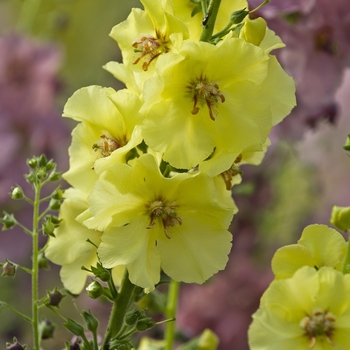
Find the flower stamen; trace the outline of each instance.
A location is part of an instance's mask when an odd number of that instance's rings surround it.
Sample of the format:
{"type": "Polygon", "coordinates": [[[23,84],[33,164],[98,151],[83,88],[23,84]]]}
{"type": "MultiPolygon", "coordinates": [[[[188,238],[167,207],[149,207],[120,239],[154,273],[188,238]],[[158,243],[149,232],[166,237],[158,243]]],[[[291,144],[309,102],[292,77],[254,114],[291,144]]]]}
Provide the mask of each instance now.
{"type": "Polygon", "coordinates": [[[169,240],[171,237],[168,230],[169,227],[173,227],[177,224],[181,225],[182,221],[180,217],[178,217],[175,209],[178,207],[174,201],[170,202],[166,202],[162,200],[157,200],[152,202],[147,205],[147,210],[149,214],[150,218],[150,222],[146,228],[149,229],[153,228],[156,224],[158,218],[161,221],[164,229],[164,234],[169,240]]]}
{"type": "Polygon", "coordinates": [[[200,77],[197,81],[190,83],[187,87],[189,94],[193,101],[193,107],[191,112],[193,115],[197,114],[200,110],[200,108],[206,105],[209,111],[209,115],[212,120],[215,121],[215,116],[214,116],[216,108],[219,102],[224,103],[225,101],[225,97],[219,88],[218,83],[210,82],[205,78],[200,77]]]}
{"type": "Polygon", "coordinates": [[[123,141],[118,140],[112,136],[111,136],[109,132],[104,132],[100,137],[100,138],[97,142],[92,145],[92,147],[95,152],[99,151],[101,157],[105,157],[109,156],[112,152],[121,147],[125,145],[126,143],[123,139],[123,141]]]}
{"type": "Polygon", "coordinates": [[[242,159],[242,154],[239,154],[237,158],[236,158],[234,162],[229,169],[225,171],[220,174],[222,177],[224,181],[226,186],[226,190],[231,190],[233,177],[237,176],[242,174],[242,171],[237,167],[237,163],[238,165],[242,159]]]}
{"type": "Polygon", "coordinates": [[[148,60],[144,61],[142,65],[142,70],[147,71],[152,61],[160,55],[169,51],[169,49],[167,46],[167,41],[163,38],[162,38],[160,34],[156,33],[156,38],[149,35],[142,35],[139,39],[135,40],[132,44],[135,53],[140,53],[140,54],[133,63],[134,65],[139,63],[142,59],[148,56],[148,60]]]}
{"type": "Polygon", "coordinates": [[[324,310],[316,309],[312,312],[311,316],[307,316],[301,320],[300,325],[305,331],[305,335],[307,335],[310,340],[309,347],[311,350],[315,345],[318,337],[324,336],[329,344],[335,345],[331,338],[334,332],[334,326],[336,319],[332,313],[323,311],[324,310]]]}

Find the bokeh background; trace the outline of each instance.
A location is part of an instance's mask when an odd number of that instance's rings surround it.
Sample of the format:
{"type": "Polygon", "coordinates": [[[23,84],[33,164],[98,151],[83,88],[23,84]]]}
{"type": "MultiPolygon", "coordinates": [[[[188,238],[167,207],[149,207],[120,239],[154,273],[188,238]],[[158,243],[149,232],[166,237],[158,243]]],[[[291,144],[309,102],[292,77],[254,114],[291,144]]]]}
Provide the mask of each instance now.
{"type": "MultiPolygon", "coordinates": [[[[244,166],[243,183],[233,188],[233,196],[240,210],[231,226],[234,242],[228,267],[202,286],[182,285],[177,325],[182,338],[189,338],[209,327],[220,337],[220,350],[248,350],[247,333],[252,313],[258,308],[260,296],[273,278],[270,266],[271,257],[279,246],[296,242],[305,226],[311,223],[328,223],[333,204],[344,206],[350,206],[350,159],[342,147],[350,130],[350,3],[346,0],[274,0],[258,12],[286,44],[286,48],[275,52],[284,68],[296,81],[298,106],[271,134],[272,143],[261,166],[244,166]]],[[[108,35],[112,27],[127,17],[131,7],[142,7],[138,0],[0,0],[0,210],[14,213],[21,222],[31,226],[31,213],[27,205],[9,198],[10,187],[18,184],[28,191],[23,175],[27,171],[25,161],[28,157],[45,153],[48,158],[54,158],[60,171],[68,170],[67,150],[70,143],[70,133],[75,124],[60,117],[66,99],[78,88],[90,85],[108,86],[118,89],[124,87],[101,67],[109,61],[121,61],[118,46],[108,35]]],[[[30,267],[31,239],[17,228],[0,233],[0,263],[7,259],[30,267]]],[[[0,299],[13,304],[23,311],[30,312],[30,280],[25,273],[19,272],[15,278],[0,278],[0,299]]],[[[0,308],[0,348],[15,335],[23,343],[30,342],[30,326],[6,308],[0,308]]],[[[61,309],[73,318],[79,319],[79,312],[88,306],[101,320],[101,327],[105,326],[109,311],[108,305],[99,301],[90,302],[84,293],[73,302],[77,309],[72,308],[71,297],[65,298],[61,309]]],[[[61,326],[61,320],[49,311],[43,311],[41,315],[57,325],[54,339],[44,341],[43,348],[53,350],[63,349],[63,340],[69,340],[70,336],[61,326]]],[[[59,280],[57,267],[51,266],[50,270],[41,273],[41,292],[62,286],[59,280]]],[[[249,3],[252,9],[260,3],[256,0],[249,3]]]]}

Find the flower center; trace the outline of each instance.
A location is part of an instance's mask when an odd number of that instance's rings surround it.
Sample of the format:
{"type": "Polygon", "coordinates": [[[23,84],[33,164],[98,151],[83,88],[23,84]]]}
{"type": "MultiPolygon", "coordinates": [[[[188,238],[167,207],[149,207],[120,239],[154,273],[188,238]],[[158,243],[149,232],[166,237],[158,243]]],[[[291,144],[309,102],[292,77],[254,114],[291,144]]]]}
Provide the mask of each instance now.
{"type": "Polygon", "coordinates": [[[234,162],[229,169],[220,174],[223,178],[224,181],[226,185],[226,190],[231,190],[232,186],[232,179],[237,175],[242,174],[242,171],[238,168],[237,164],[238,164],[241,162],[242,158],[242,154],[240,154],[235,160],[234,162]]]}
{"type": "Polygon", "coordinates": [[[218,84],[214,82],[210,82],[205,78],[201,77],[195,81],[190,83],[187,87],[188,90],[193,102],[193,108],[191,112],[193,115],[197,114],[202,106],[206,105],[209,111],[210,118],[215,121],[214,113],[217,106],[219,102],[225,102],[225,98],[223,94],[220,90],[218,84]]]}
{"type": "Polygon", "coordinates": [[[311,349],[315,346],[317,338],[321,336],[325,336],[327,342],[334,346],[334,344],[331,339],[334,331],[336,318],[332,313],[323,311],[322,309],[314,309],[311,316],[307,316],[301,320],[300,325],[304,329],[306,334],[310,340],[309,348],[311,349]]]}
{"type": "Polygon", "coordinates": [[[134,52],[139,54],[133,64],[137,64],[141,60],[145,58],[145,60],[142,65],[142,70],[147,71],[149,66],[153,60],[163,53],[166,53],[170,50],[167,46],[167,41],[163,38],[157,33],[155,38],[149,35],[144,35],[139,38],[132,43],[132,45],[134,48],[134,52]]]}
{"type": "Polygon", "coordinates": [[[125,145],[126,143],[124,140],[120,141],[114,138],[110,133],[106,131],[101,135],[99,140],[92,146],[93,150],[100,153],[101,157],[105,157],[109,156],[112,152],[121,147],[125,145]]]}
{"type": "Polygon", "coordinates": [[[170,202],[166,202],[162,200],[155,200],[157,201],[150,202],[147,206],[147,211],[150,217],[150,221],[146,229],[152,229],[156,224],[157,219],[161,220],[164,230],[165,236],[170,239],[171,238],[167,229],[176,225],[176,224],[181,225],[182,221],[180,217],[178,217],[175,210],[177,207],[175,201],[170,202]]]}

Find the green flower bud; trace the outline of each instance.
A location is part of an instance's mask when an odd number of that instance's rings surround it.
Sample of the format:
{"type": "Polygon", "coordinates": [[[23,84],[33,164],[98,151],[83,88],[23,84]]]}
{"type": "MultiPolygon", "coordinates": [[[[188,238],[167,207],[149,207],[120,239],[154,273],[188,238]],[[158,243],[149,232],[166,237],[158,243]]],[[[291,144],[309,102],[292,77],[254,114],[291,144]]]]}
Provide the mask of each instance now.
{"type": "Polygon", "coordinates": [[[56,188],[54,192],[53,192],[51,196],[52,198],[57,200],[61,200],[63,199],[63,195],[65,191],[61,189],[59,188],[60,187],[56,188]]]}
{"type": "Polygon", "coordinates": [[[41,339],[48,339],[53,338],[53,334],[55,327],[49,320],[45,319],[46,320],[42,320],[39,325],[39,331],[41,335],[41,339]]]}
{"type": "Polygon", "coordinates": [[[91,270],[94,275],[102,281],[104,282],[108,282],[109,281],[111,276],[110,277],[110,272],[106,269],[99,263],[97,263],[96,267],[92,266],[91,265],[91,270]]]}
{"type": "Polygon", "coordinates": [[[144,311],[139,309],[135,309],[126,313],[125,318],[124,320],[126,324],[130,326],[136,324],[137,320],[145,316],[144,311]]]}
{"type": "Polygon", "coordinates": [[[83,317],[87,328],[90,331],[95,334],[97,331],[99,323],[97,319],[92,315],[90,309],[87,313],[87,311],[83,311],[82,314],[83,317]]]}
{"type": "Polygon", "coordinates": [[[0,219],[0,222],[3,224],[2,231],[13,228],[16,224],[16,221],[13,214],[10,214],[4,211],[4,215],[2,219],[0,219]]]}
{"type": "Polygon", "coordinates": [[[6,262],[3,266],[3,272],[1,276],[6,277],[13,277],[15,276],[17,267],[12,263],[10,261],[6,260],[6,262]]]}
{"type": "Polygon", "coordinates": [[[45,168],[47,172],[48,172],[56,168],[56,164],[54,163],[52,159],[51,159],[46,163],[45,168]]]}
{"type": "Polygon", "coordinates": [[[47,160],[46,156],[43,154],[40,156],[39,156],[38,160],[39,166],[43,168],[44,167],[46,166],[48,161],[47,160]]]}
{"type": "Polygon", "coordinates": [[[12,187],[10,195],[12,199],[21,199],[25,196],[24,195],[22,188],[19,186],[15,186],[17,187],[12,187]]]}
{"type": "Polygon", "coordinates": [[[346,142],[344,146],[343,147],[346,151],[350,151],[350,134],[348,134],[346,142]]]}
{"type": "Polygon", "coordinates": [[[37,172],[37,177],[39,180],[43,180],[47,175],[45,170],[41,169],[37,172]]]}
{"type": "Polygon", "coordinates": [[[136,323],[136,329],[140,332],[144,331],[153,327],[157,324],[156,323],[152,321],[152,319],[148,317],[141,319],[136,323]]]}
{"type": "Polygon", "coordinates": [[[30,168],[35,169],[37,165],[37,159],[38,158],[34,157],[30,159],[27,159],[27,164],[30,168]]]}
{"type": "Polygon", "coordinates": [[[86,291],[90,298],[95,299],[99,297],[103,294],[103,287],[99,282],[95,280],[87,286],[86,291]]]}
{"type": "Polygon", "coordinates": [[[35,184],[37,181],[36,176],[33,172],[29,172],[31,173],[25,175],[26,181],[31,184],[35,184]]]}
{"type": "Polygon", "coordinates": [[[72,333],[75,335],[80,336],[84,336],[84,328],[79,324],[75,321],[69,318],[68,318],[66,323],[65,323],[62,325],[72,333]]]}
{"type": "Polygon", "coordinates": [[[233,24],[237,24],[241,23],[244,19],[249,13],[250,12],[245,9],[247,8],[244,8],[244,9],[236,11],[233,12],[230,17],[230,22],[233,24]]]}
{"type": "Polygon", "coordinates": [[[60,200],[52,199],[51,198],[49,205],[49,209],[53,211],[57,211],[59,210],[61,205],[61,201],[60,200]]]}
{"type": "Polygon", "coordinates": [[[50,269],[49,265],[49,261],[48,260],[45,256],[44,253],[40,253],[38,257],[38,265],[39,269],[43,269],[48,270],[50,269]]]}
{"type": "Polygon", "coordinates": [[[333,206],[332,213],[330,221],[334,226],[340,230],[345,231],[350,230],[350,207],[347,207],[333,206]]]}
{"type": "Polygon", "coordinates": [[[54,171],[50,173],[49,178],[48,176],[49,181],[53,182],[57,181],[61,179],[62,172],[58,172],[54,171]]]}

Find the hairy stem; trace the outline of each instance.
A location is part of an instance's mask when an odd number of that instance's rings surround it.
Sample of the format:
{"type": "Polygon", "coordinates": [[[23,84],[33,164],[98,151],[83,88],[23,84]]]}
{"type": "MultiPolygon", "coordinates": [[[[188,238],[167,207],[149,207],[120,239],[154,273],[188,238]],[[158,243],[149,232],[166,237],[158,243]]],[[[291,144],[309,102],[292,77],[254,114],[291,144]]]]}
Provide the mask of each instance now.
{"type": "Polygon", "coordinates": [[[33,220],[32,243],[32,324],[34,344],[34,350],[40,350],[39,325],[38,299],[38,288],[39,268],[38,264],[39,246],[38,237],[39,229],[38,231],[39,219],[39,210],[40,200],[41,184],[39,180],[35,187],[35,195],[33,215],[33,220]]]}
{"type": "MultiPolygon", "coordinates": [[[[175,320],[176,315],[178,299],[179,289],[180,283],[172,280],[169,287],[167,304],[166,309],[166,315],[168,319],[174,318],[175,320]]],[[[175,337],[175,321],[170,321],[172,322],[167,322],[166,326],[165,335],[166,345],[165,350],[172,350],[175,337]]]]}
{"type": "Polygon", "coordinates": [[[106,334],[102,346],[101,350],[109,350],[109,343],[111,339],[119,333],[123,326],[124,320],[125,315],[129,308],[134,298],[134,293],[136,286],[130,282],[129,277],[127,270],[125,270],[124,276],[120,288],[119,292],[113,306],[110,317],[106,334]]]}

